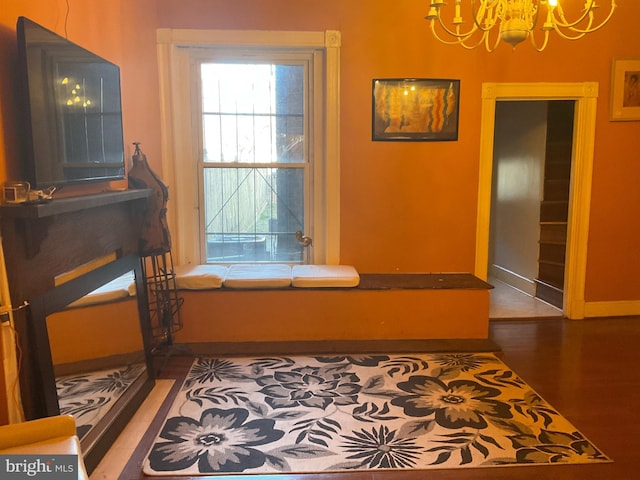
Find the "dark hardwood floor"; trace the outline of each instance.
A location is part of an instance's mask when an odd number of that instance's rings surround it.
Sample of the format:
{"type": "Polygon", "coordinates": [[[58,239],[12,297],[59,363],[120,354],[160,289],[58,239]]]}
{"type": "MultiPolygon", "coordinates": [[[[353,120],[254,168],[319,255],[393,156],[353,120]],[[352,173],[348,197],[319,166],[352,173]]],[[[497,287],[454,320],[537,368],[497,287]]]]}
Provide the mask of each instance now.
{"type": "MultiPolygon", "coordinates": [[[[577,465],[502,467],[469,469],[353,472],[341,474],[290,475],[283,474],[268,476],[246,475],[234,475],[232,479],[271,480],[479,480],[631,480],[640,478],[640,317],[593,319],[575,321],[556,319],[505,321],[492,321],[489,336],[501,348],[503,361],[568,419],[614,462],[605,464],[577,465]]],[[[118,480],[139,480],[153,478],[141,475],[141,463],[165,414],[161,410],[149,431],[125,468],[118,480]]],[[[192,361],[189,357],[172,357],[160,376],[166,378],[181,378],[192,361]]],[[[190,480],[185,477],[160,477],[164,480],[190,480]]],[[[169,401],[162,408],[168,409],[169,401]]],[[[194,477],[199,480],[206,477],[194,477]]]]}

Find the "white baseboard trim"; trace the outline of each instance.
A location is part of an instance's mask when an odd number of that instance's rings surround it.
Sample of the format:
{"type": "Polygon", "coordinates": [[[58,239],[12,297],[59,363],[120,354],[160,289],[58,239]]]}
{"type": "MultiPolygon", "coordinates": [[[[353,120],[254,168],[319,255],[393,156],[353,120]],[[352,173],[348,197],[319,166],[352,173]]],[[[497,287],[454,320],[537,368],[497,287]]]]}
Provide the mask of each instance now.
{"type": "Polygon", "coordinates": [[[495,264],[489,265],[489,275],[531,296],[535,296],[535,283],[531,280],[505,268],[495,264]]]}
{"type": "Polygon", "coordinates": [[[586,318],[595,317],[622,316],[627,316],[640,315],[640,301],[614,301],[592,302],[586,302],[584,312],[586,318]]]}

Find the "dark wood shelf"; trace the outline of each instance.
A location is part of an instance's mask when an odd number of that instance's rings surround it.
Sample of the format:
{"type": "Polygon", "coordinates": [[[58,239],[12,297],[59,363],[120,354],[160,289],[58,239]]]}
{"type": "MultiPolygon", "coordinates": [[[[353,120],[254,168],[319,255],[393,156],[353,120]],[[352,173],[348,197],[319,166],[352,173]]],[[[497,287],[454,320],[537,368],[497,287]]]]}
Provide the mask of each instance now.
{"type": "Polygon", "coordinates": [[[377,289],[381,290],[398,289],[472,289],[491,290],[493,286],[477,277],[469,273],[402,273],[376,274],[364,273],[360,275],[360,283],[357,288],[362,289],[377,289]]]}
{"type": "MultiPolygon", "coordinates": [[[[45,203],[35,203],[11,205],[4,205],[0,207],[0,218],[3,224],[13,225],[17,234],[21,239],[20,243],[24,245],[26,258],[30,259],[39,253],[41,244],[49,234],[49,230],[57,218],[68,215],[90,217],[94,216],[99,208],[104,211],[104,207],[120,207],[133,213],[142,211],[146,208],[146,200],[152,193],[152,189],[132,189],[128,190],[106,191],[98,193],[55,199],[45,203]],[[142,206],[133,202],[145,202],[142,206]]],[[[82,222],[89,222],[89,218],[85,218],[82,222]]],[[[70,230],[65,230],[61,235],[70,230]]]]}
{"type": "Polygon", "coordinates": [[[131,189],[129,190],[108,191],[95,194],[91,194],[72,197],[55,199],[46,203],[32,204],[2,205],[0,208],[0,214],[3,218],[24,219],[37,219],[94,208],[125,202],[147,198],[152,194],[152,189],[131,189]]]}

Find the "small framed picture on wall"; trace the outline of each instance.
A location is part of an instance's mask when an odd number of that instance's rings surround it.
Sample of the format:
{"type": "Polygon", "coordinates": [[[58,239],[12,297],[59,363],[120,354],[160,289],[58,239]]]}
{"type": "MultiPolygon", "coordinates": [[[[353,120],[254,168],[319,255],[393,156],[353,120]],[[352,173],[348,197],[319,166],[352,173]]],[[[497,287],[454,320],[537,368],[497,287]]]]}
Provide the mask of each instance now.
{"type": "Polygon", "coordinates": [[[451,79],[390,78],[386,79],[374,79],[372,86],[372,141],[454,141],[458,139],[458,119],[460,95],[460,81],[451,79]]]}
{"type": "Polygon", "coordinates": [[[610,108],[610,120],[617,121],[625,121],[640,120],[640,58],[636,59],[614,59],[612,65],[611,93],[610,108]]]}

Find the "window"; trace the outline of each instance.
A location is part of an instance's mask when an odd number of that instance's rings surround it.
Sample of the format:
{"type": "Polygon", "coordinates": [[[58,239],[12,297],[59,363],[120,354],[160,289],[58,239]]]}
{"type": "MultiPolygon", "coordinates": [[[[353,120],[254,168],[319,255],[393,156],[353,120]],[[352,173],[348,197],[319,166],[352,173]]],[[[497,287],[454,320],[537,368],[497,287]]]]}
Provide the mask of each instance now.
{"type": "Polygon", "coordinates": [[[303,263],[305,246],[296,239],[311,228],[306,222],[313,185],[308,166],[311,162],[305,148],[310,140],[306,123],[306,101],[308,62],[299,64],[269,63],[207,63],[200,64],[201,122],[203,135],[202,188],[200,199],[203,221],[206,262],[241,262],[270,261],[303,263]]]}
{"type": "Polygon", "coordinates": [[[169,215],[174,254],[180,264],[201,263],[273,262],[284,263],[339,263],[339,215],[338,32],[265,32],[160,30],[158,34],[163,98],[163,178],[170,188],[169,215]],[[312,247],[302,247],[301,234],[312,238],[312,247]]]}

